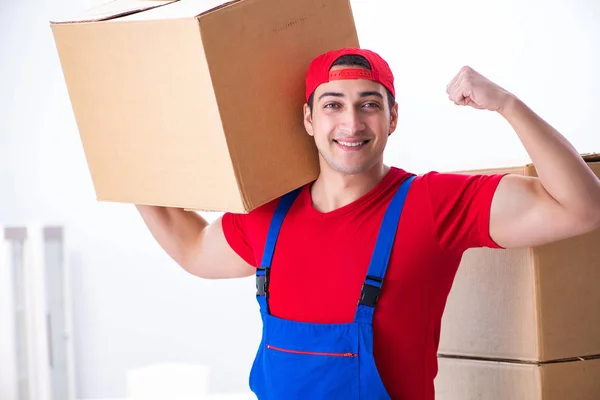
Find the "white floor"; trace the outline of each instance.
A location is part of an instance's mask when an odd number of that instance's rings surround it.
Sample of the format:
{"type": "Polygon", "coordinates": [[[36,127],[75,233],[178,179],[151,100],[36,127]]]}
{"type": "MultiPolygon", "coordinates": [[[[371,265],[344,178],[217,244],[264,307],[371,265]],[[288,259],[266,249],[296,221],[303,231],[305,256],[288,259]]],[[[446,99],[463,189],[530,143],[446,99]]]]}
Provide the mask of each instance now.
{"type": "MultiPolygon", "coordinates": [[[[256,400],[256,396],[251,393],[235,393],[231,394],[206,394],[199,397],[169,397],[168,399],[160,398],[160,400],[256,400]]],[[[93,399],[77,399],[80,400],[132,400],[132,398],[95,398],[93,399]]],[[[159,396],[154,398],[149,398],[146,400],[159,400],[159,396]]]]}

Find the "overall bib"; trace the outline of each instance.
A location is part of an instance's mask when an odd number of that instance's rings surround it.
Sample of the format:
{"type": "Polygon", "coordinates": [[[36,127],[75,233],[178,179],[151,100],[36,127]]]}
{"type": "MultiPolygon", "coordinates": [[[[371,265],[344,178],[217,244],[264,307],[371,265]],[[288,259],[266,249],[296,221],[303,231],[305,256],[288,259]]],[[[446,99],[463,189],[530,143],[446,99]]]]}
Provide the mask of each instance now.
{"type": "Polygon", "coordinates": [[[349,323],[333,324],[309,323],[280,319],[270,314],[268,306],[268,291],[271,263],[282,222],[300,190],[290,192],[280,199],[269,228],[261,266],[256,272],[257,294],[263,324],[262,339],[250,375],[250,387],[260,400],[280,400],[297,399],[308,400],[331,399],[350,400],[367,399],[371,400],[390,399],[383,384],[375,364],[373,353],[373,331],[372,322],[376,303],[379,298],[405,199],[414,175],[403,182],[386,210],[358,303],[354,321],[349,323]]]}

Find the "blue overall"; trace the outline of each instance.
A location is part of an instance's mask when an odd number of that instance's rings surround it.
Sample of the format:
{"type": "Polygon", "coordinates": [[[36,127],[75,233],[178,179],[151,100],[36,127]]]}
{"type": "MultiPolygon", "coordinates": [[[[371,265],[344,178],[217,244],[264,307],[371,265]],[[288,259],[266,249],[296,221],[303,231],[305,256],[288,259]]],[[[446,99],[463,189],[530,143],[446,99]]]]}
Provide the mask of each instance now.
{"type": "Polygon", "coordinates": [[[268,306],[268,290],[270,270],[276,243],[284,218],[298,194],[300,189],[289,193],[280,199],[269,229],[261,266],[256,272],[257,294],[263,325],[262,339],[250,375],[250,387],[260,400],[277,400],[300,399],[304,400],[335,399],[347,400],[362,399],[376,400],[381,399],[390,399],[379,375],[373,356],[373,331],[372,322],[376,303],[379,297],[406,196],[414,175],[403,182],[386,210],[362,290],[353,322],[337,324],[321,324],[291,321],[278,318],[270,314],[268,306]]]}

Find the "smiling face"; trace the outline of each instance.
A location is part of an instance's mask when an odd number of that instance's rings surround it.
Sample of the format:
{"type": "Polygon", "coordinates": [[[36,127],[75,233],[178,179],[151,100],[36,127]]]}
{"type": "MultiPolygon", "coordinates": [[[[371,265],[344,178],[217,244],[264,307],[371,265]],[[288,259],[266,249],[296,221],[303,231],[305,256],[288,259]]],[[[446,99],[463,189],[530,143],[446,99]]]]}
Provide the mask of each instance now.
{"type": "MultiPolygon", "coordinates": [[[[370,170],[383,164],[383,153],[389,135],[395,130],[397,122],[397,104],[390,110],[386,89],[379,83],[362,79],[333,80],[321,85],[315,91],[313,97],[312,111],[307,104],[304,108],[304,122],[308,134],[313,136],[319,152],[321,170],[328,168],[341,174],[359,174],[370,170]]],[[[340,65],[331,69],[357,68],[340,65]]]]}

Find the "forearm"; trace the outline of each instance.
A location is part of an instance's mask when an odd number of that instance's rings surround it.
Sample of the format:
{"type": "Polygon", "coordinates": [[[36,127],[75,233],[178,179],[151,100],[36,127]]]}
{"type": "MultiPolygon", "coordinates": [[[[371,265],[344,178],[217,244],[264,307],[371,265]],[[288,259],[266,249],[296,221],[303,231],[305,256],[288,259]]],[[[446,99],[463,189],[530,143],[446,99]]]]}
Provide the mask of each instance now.
{"type": "Polygon", "coordinates": [[[203,230],[208,226],[208,222],[195,212],[188,212],[178,208],[162,207],[140,205],[136,205],[137,208],[153,236],[166,253],[184,268],[190,266],[199,242],[203,230]]]}

